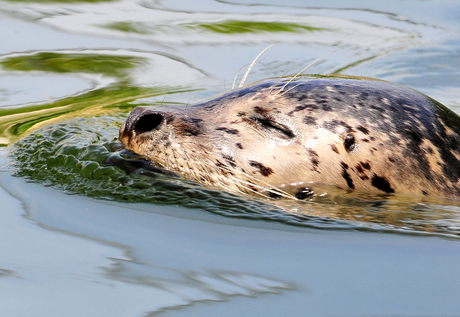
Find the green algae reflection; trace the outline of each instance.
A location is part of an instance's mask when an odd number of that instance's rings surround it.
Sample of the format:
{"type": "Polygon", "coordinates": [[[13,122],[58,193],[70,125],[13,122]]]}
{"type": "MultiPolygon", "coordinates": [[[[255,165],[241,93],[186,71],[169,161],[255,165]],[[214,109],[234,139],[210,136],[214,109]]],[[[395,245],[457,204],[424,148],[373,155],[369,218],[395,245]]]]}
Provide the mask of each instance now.
{"type": "Polygon", "coordinates": [[[107,76],[120,77],[126,75],[127,70],[132,69],[142,64],[145,60],[138,57],[110,55],[97,54],[69,53],[42,52],[31,55],[19,56],[7,58],[1,61],[0,64],[5,70],[26,71],[40,71],[56,73],[80,73],[103,74],[107,76]]]}
{"type": "Polygon", "coordinates": [[[97,54],[41,52],[36,54],[10,57],[0,61],[0,65],[6,70],[27,72],[32,71],[40,71],[54,73],[82,73],[99,74],[116,78],[116,82],[108,86],[92,90],[79,95],[65,98],[48,103],[0,110],[0,144],[4,146],[22,135],[32,127],[38,127],[54,120],[80,116],[92,116],[116,112],[127,112],[135,106],[131,103],[141,98],[187,91],[178,87],[162,87],[144,88],[130,84],[129,71],[143,64],[145,59],[138,57],[97,54]]]}
{"type": "Polygon", "coordinates": [[[261,22],[245,21],[232,20],[218,23],[180,24],[174,27],[158,26],[149,25],[148,23],[118,22],[111,23],[100,26],[102,27],[127,33],[148,34],[152,33],[160,28],[164,29],[175,28],[183,28],[208,32],[224,34],[260,33],[264,32],[271,33],[278,33],[283,32],[296,33],[318,31],[328,30],[327,29],[314,27],[296,23],[276,22],[261,22]]]}
{"type": "Polygon", "coordinates": [[[228,21],[219,23],[205,23],[199,24],[192,26],[188,26],[191,28],[199,28],[204,30],[211,31],[216,33],[233,34],[246,33],[250,33],[271,32],[269,33],[288,32],[295,33],[307,31],[320,31],[326,29],[308,26],[300,24],[293,23],[277,22],[264,22],[242,21],[230,20],[232,21],[228,21]]]}
{"type": "Polygon", "coordinates": [[[121,22],[113,22],[115,23],[111,23],[104,25],[102,25],[102,27],[110,29],[127,33],[148,34],[148,28],[145,24],[141,23],[121,22]]]}

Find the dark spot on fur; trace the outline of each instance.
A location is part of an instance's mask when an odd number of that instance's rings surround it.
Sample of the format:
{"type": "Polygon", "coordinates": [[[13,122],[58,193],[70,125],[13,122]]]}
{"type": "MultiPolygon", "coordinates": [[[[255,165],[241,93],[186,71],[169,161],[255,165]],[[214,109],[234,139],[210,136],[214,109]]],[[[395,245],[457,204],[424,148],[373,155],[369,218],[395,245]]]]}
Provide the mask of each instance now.
{"type": "Polygon", "coordinates": [[[308,125],[316,125],[316,118],[309,116],[305,116],[304,119],[304,123],[308,125]]]}
{"type": "Polygon", "coordinates": [[[369,134],[369,133],[368,129],[362,126],[358,126],[356,129],[367,135],[369,134]]]}
{"type": "Polygon", "coordinates": [[[314,171],[319,172],[319,170],[317,168],[319,164],[319,155],[314,150],[310,149],[308,149],[308,152],[310,156],[310,160],[312,164],[312,167],[314,171]]]}
{"type": "MultiPolygon", "coordinates": [[[[368,180],[369,178],[365,173],[364,166],[360,163],[355,166],[356,171],[358,172],[358,176],[363,180],[368,180]]],[[[365,163],[366,167],[366,169],[370,169],[370,168],[369,164],[365,163]]]]}
{"type": "Polygon", "coordinates": [[[203,119],[197,118],[190,118],[188,119],[184,119],[185,122],[190,122],[194,124],[197,124],[203,121],[203,119]]]}
{"type": "Polygon", "coordinates": [[[301,94],[303,95],[299,95],[295,96],[298,98],[296,98],[299,102],[304,100],[308,98],[308,94],[301,94]]]}
{"type": "Polygon", "coordinates": [[[342,167],[342,177],[346,180],[348,188],[354,189],[355,187],[355,186],[352,179],[351,178],[347,170],[348,169],[348,165],[345,163],[343,162],[341,163],[342,167]]]}
{"type": "Polygon", "coordinates": [[[319,104],[322,104],[322,110],[328,112],[332,111],[333,110],[329,103],[327,102],[329,101],[326,101],[322,100],[324,101],[319,101],[319,104]]]}
{"type": "Polygon", "coordinates": [[[303,104],[305,105],[297,106],[293,110],[288,113],[289,116],[296,112],[302,111],[306,109],[311,110],[317,110],[318,108],[319,107],[315,104],[303,104]]]}
{"type": "Polygon", "coordinates": [[[369,107],[375,110],[378,110],[380,112],[384,112],[387,110],[385,109],[375,105],[370,105],[369,107]]]}
{"type": "Polygon", "coordinates": [[[370,164],[367,162],[360,162],[360,165],[365,169],[370,170],[371,168],[370,164]]]}
{"type": "Polygon", "coordinates": [[[421,135],[418,131],[410,130],[405,130],[406,133],[412,141],[410,147],[415,148],[418,150],[419,150],[419,146],[422,142],[423,141],[423,137],[421,135]]]}
{"type": "Polygon", "coordinates": [[[266,115],[269,111],[269,110],[262,108],[258,106],[257,106],[253,108],[254,112],[261,115],[266,115]]]}
{"type": "Polygon", "coordinates": [[[344,139],[344,142],[343,142],[345,149],[349,152],[351,152],[355,147],[355,139],[353,135],[349,134],[347,134],[344,139]]]}
{"type": "Polygon", "coordinates": [[[427,196],[428,194],[429,193],[424,190],[421,191],[423,195],[427,196]]]}
{"type": "Polygon", "coordinates": [[[218,167],[225,167],[227,166],[218,160],[215,161],[217,162],[213,163],[218,167]]]}
{"type": "Polygon", "coordinates": [[[360,140],[366,143],[369,143],[370,141],[368,139],[365,138],[363,139],[360,140]]]}
{"type": "Polygon", "coordinates": [[[212,111],[214,108],[215,107],[217,106],[217,103],[210,103],[205,106],[204,107],[205,110],[208,111],[212,111]]]}
{"type": "Polygon", "coordinates": [[[201,134],[202,134],[202,132],[196,129],[190,128],[185,128],[184,131],[184,135],[189,136],[197,136],[201,134]]]}
{"type": "Polygon", "coordinates": [[[430,146],[429,148],[428,146],[427,151],[429,154],[433,154],[434,152],[434,151],[430,146]]]}
{"type": "Polygon", "coordinates": [[[388,193],[394,193],[394,190],[388,180],[384,177],[379,176],[374,173],[372,178],[371,181],[372,186],[373,186],[382,191],[388,193]]]}
{"type": "Polygon", "coordinates": [[[233,134],[235,135],[239,134],[239,131],[236,129],[231,129],[224,127],[218,127],[220,128],[216,128],[216,130],[221,131],[223,131],[229,134],[233,134]]]}
{"type": "Polygon", "coordinates": [[[239,149],[243,149],[243,147],[241,143],[237,143],[235,144],[239,149]]]}
{"type": "Polygon", "coordinates": [[[339,154],[339,151],[337,147],[335,146],[337,145],[331,144],[330,145],[331,149],[336,153],[339,154]]]}
{"type": "Polygon", "coordinates": [[[235,163],[234,159],[232,159],[234,158],[228,155],[224,155],[222,156],[228,163],[228,164],[234,168],[237,166],[235,163]]]}
{"type": "Polygon", "coordinates": [[[300,200],[303,200],[308,198],[312,196],[314,193],[311,189],[307,188],[301,188],[295,193],[295,197],[300,200]]]}
{"type": "Polygon", "coordinates": [[[396,161],[393,157],[388,157],[388,160],[393,163],[396,161]]]}
{"type": "Polygon", "coordinates": [[[347,133],[354,132],[354,129],[345,122],[341,120],[330,120],[332,121],[327,121],[323,123],[322,127],[332,132],[336,133],[337,131],[337,127],[341,126],[345,128],[347,133]]]}
{"type": "Polygon", "coordinates": [[[258,162],[254,161],[251,160],[249,163],[250,166],[255,167],[259,169],[260,174],[267,177],[273,173],[273,170],[269,167],[267,167],[262,164],[258,162]]]}
{"type": "Polygon", "coordinates": [[[257,123],[253,120],[250,119],[246,117],[244,117],[241,119],[244,123],[245,122],[253,126],[253,127],[257,127],[257,123]]]}

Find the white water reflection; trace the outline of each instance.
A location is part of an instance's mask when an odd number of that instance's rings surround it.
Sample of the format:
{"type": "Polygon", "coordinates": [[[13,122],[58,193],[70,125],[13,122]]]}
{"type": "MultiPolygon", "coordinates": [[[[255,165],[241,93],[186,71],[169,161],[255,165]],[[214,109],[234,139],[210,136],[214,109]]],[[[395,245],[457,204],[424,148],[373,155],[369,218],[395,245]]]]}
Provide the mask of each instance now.
{"type": "Polygon", "coordinates": [[[12,179],[3,172],[0,177],[2,184],[12,190],[19,199],[13,199],[4,189],[0,190],[0,200],[7,203],[1,213],[0,238],[3,242],[0,246],[0,292],[2,296],[0,303],[2,316],[24,316],[33,311],[34,316],[64,315],[81,316],[99,316],[108,314],[115,316],[139,316],[204,301],[227,301],[236,296],[254,297],[266,293],[278,294],[293,288],[290,284],[257,274],[241,273],[237,271],[209,271],[203,266],[191,266],[187,269],[180,268],[167,258],[171,248],[164,253],[153,245],[149,246],[146,242],[156,239],[154,226],[150,228],[152,235],[144,231],[143,242],[136,228],[122,223],[126,220],[132,224],[151,217],[146,213],[130,214],[129,209],[106,206],[76,199],[51,190],[24,183],[19,179],[12,179]],[[155,258],[164,258],[168,264],[162,267],[157,265],[155,258]],[[91,214],[94,208],[99,209],[91,219],[83,217],[85,213],[91,214]],[[47,202],[36,204],[43,193],[48,197],[47,202]],[[110,222],[105,225],[97,220],[110,222]],[[117,211],[123,211],[117,217],[117,211]],[[133,222],[127,219],[137,219],[133,222]]]}
{"type": "MultiPolygon", "coordinates": [[[[252,71],[247,82],[296,72],[320,56],[336,51],[306,71],[312,73],[340,73],[405,81],[408,69],[400,66],[391,74],[380,70],[380,63],[385,67],[399,66],[397,62],[388,64],[388,58],[394,56],[395,61],[408,58],[400,53],[413,49],[413,54],[418,54],[425,47],[436,46],[443,42],[459,36],[458,25],[443,17],[450,14],[452,4],[446,1],[441,7],[429,2],[410,1],[406,2],[394,1],[374,4],[372,9],[358,2],[339,2],[326,4],[322,7],[313,2],[289,1],[281,5],[268,1],[253,3],[244,1],[240,2],[203,0],[190,3],[178,1],[124,1],[89,3],[44,3],[1,1],[0,11],[13,17],[36,21],[37,26],[45,26],[69,34],[59,42],[67,42],[66,38],[74,38],[75,48],[82,45],[95,47],[104,43],[114,48],[129,47],[145,50],[152,48],[172,57],[177,58],[193,68],[202,71],[213,80],[212,91],[208,96],[229,88],[236,72],[269,44],[280,43],[268,51],[252,71]],[[222,33],[208,31],[199,25],[220,23],[229,21],[278,22],[313,27],[319,29],[311,31],[297,29],[293,32],[222,33]],[[97,44],[96,38],[101,39],[101,44],[97,44]],[[364,67],[356,68],[364,63],[364,67]]],[[[167,66],[140,74],[140,78],[160,78],[167,76],[180,80],[182,73],[173,68],[169,71],[167,66]]],[[[422,62],[421,68],[425,69],[431,66],[422,62]]],[[[415,87],[424,87],[414,81],[415,87]]]]}
{"type": "Polygon", "coordinates": [[[2,10],[14,15],[38,20],[42,24],[70,32],[128,39],[134,39],[166,44],[212,44],[273,43],[278,42],[329,46],[345,48],[352,48],[358,52],[362,49],[373,55],[415,45],[429,38],[439,38],[449,33],[447,30],[397,17],[393,13],[363,10],[336,10],[319,8],[297,7],[255,7],[229,5],[224,3],[217,4],[213,1],[202,1],[193,9],[172,3],[156,4],[150,2],[125,0],[117,2],[103,2],[91,4],[64,4],[54,5],[34,3],[4,3],[2,10]],[[201,24],[217,23],[226,21],[279,22],[319,28],[315,31],[281,32],[273,32],[222,34],[194,27],[201,24]],[[210,12],[208,5],[216,9],[210,12]],[[120,27],[111,29],[115,24],[120,27]]]}

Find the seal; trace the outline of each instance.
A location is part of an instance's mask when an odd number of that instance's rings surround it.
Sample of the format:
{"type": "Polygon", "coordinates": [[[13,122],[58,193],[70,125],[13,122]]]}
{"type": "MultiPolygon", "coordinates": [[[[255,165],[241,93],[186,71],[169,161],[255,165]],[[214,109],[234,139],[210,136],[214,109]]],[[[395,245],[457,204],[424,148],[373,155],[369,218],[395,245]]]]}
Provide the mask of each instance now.
{"type": "Polygon", "coordinates": [[[304,199],[311,197],[323,185],[375,193],[407,193],[455,198],[460,198],[460,117],[438,102],[423,94],[401,85],[379,80],[359,77],[318,75],[314,76],[266,80],[224,93],[208,101],[191,106],[139,106],[134,109],[120,129],[120,137],[123,147],[143,156],[167,169],[184,177],[203,184],[238,192],[253,193],[275,198],[283,196],[304,199]]]}

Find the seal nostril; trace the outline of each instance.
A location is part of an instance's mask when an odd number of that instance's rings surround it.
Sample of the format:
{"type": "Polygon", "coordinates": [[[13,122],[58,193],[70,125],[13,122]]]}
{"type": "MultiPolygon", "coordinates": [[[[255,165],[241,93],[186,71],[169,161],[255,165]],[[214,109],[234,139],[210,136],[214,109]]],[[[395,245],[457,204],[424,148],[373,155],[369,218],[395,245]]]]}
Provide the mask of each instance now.
{"type": "Polygon", "coordinates": [[[138,134],[139,134],[157,129],[164,119],[162,115],[158,113],[152,113],[144,115],[138,119],[133,128],[134,131],[138,134]]]}

